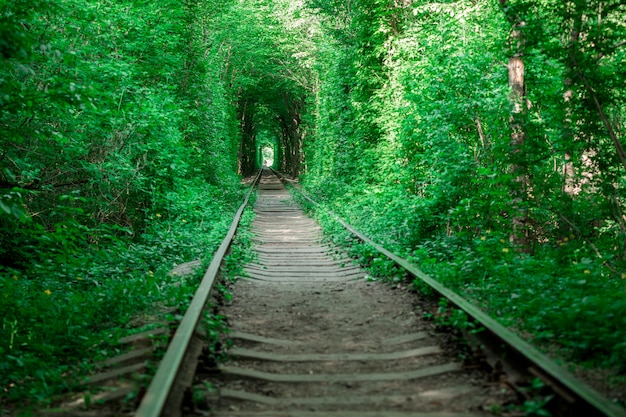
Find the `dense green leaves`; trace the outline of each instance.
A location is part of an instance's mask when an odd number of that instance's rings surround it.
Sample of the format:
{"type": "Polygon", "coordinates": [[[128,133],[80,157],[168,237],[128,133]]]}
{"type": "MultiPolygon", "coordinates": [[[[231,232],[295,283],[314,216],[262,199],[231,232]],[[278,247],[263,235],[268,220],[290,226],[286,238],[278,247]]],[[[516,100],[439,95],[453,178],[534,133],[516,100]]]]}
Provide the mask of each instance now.
{"type": "Polygon", "coordinates": [[[75,380],[67,377],[76,363],[86,364],[108,346],[101,341],[123,331],[130,319],[145,309],[184,302],[191,287],[179,278],[165,275],[173,264],[209,256],[229,226],[229,214],[239,196],[237,169],[238,121],[223,63],[224,52],[206,38],[207,20],[212,18],[212,2],[159,2],[66,0],[52,3],[25,0],[0,4],[0,189],[0,366],[2,401],[13,400],[49,401],[52,395],[75,380]]]}
{"type": "MultiPolygon", "coordinates": [[[[0,2],[0,248],[1,374],[11,397],[45,398],[53,378],[58,385],[70,357],[93,345],[91,337],[124,323],[135,311],[115,307],[141,293],[138,310],[157,301],[176,304],[186,289],[172,289],[165,273],[171,264],[200,257],[219,239],[225,215],[238,197],[238,173],[249,174],[271,156],[275,168],[300,177],[304,185],[360,228],[474,300],[505,323],[533,335],[537,342],[562,349],[565,357],[624,370],[623,328],[626,255],[624,118],[626,114],[626,7],[619,1],[454,0],[445,2],[396,0],[200,1],[21,0],[0,2]],[[36,371],[43,361],[61,364],[51,372],[36,371]],[[99,312],[106,312],[111,322],[98,323],[99,312]],[[512,61],[525,67],[515,75],[512,61]]],[[[376,259],[376,270],[388,274],[391,266],[376,259]]]]}
{"type": "Polygon", "coordinates": [[[316,64],[320,84],[316,100],[316,133],[304,143],[307,165],[305,185],[354,224],[394,250],[410,258],[444,282],[467,295],[507,324],[535,335],[538,342],[562,347],[565,357],[603,365],[623,373],[625,334],[619,330],[622,316],[625,268],[623,129],[626,108],[623,99],[626,8],[619,2],[444,1],[360,1],[345,2],[309,1],[322,16],[324,36],[320,37],[316,64]],[[522,92],[514,99],[509,86],[509,58],[518,57],[524,64],[522,92]]]}

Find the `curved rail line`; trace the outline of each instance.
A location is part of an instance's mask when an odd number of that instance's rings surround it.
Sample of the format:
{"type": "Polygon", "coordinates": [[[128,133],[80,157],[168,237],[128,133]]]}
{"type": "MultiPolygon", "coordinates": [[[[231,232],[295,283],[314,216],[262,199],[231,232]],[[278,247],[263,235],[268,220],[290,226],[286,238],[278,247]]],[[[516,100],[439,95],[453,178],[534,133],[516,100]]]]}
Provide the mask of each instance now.
{"type": "MultiPolygon", "coordinates": [[[[593,416],[626,417],[626,412],[575,378],[544,355],[463,298],[420,270],[419,268],[376,243],[330,211],[334,218],[355,236],[392,260],[412,276],[418,278],[451,303],[466,313],[470,319],[486,330],[477,334],[479,344],[487,351],[487,356],[493,365],[497,362],[501,363],[510,375],[516,376],[520,382],[531,377],[539,377],[551,388],[556,399],[551,410],[558,415],[567,416],[593,416]]],[[[152,382],[142,400],[135,416],[142,417],[157,417],[168,415],[168,401],[175,397],[173,393],[197,326],[210,293],[213,287],[223,258],[229,247],[249,198],[263,171],[259,171],[226,236],[208,268],[192,302],[172,340],[152,382]]],[[[300,187],[296,186],[298,192],[315,206],[319,207],[318,203],[307,194],[300,187]]],[[[283,182],[290,182],[277,173],[283,182]]]]}

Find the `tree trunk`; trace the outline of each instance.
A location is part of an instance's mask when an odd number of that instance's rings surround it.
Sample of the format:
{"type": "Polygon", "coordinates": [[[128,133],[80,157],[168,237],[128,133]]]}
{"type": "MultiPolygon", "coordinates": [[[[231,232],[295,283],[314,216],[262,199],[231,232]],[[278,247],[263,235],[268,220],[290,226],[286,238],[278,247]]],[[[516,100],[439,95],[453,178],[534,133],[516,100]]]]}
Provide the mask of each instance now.
{"type": "MultiPolygon", "coordinates": [[[[575,171],[573,159],[574,153],[572,149],[575,138],[575,128],[573,124],[573,114],[574,110],[572,101],[574,97],[573,79],[575,76],[575,70],[571,64],[571,59],[568,64],[566,78],[564,82],[565,86],[565,91],[563,96],[565,108],[565,114],[563,138],[567,150],[564,153],[563,176],[563,192],[571,196],[576,195],[578,192],[575,175],[575,171]]],[[[567,48],[569,54],[573,53],[579,40],[582,23],[582,11],[578,9],[576,2],[572,2],[568,4],[571,22],[571,26],[569,40],[567,48]]]]}
{"type": "Polygon", "coordinates": [[[241,125],[241,130],[242,134],[241,143],[239,151],[239,173],[245,176],[251,175],[256,170],[256,160],[255,129],[253,121],[253,112],[254,104],[253,104],[246,100],[239,107],[239,117],[241,125]]]}
{"type": "Polygon", "coordinates": [[[524,145],[526,140],[525,121],[528,107],[526,95],[525,76],[525,70],[523,58],[524,44],[524,37],[522,31],[525,26],[525,22],[513,9],[508,0],[499,0],[504,12],[512,27],[510,36],[511,48],[511,55],[507,66],[510,91],[511,113],[510,118],[511,136],[510,140],[512,156],[511,172],[514,176],[514,186],[511,192],[513,210],[511,242],[521,252],[527,253],[531,251],[528,212],[526,206],[528,191],[530,185],[526,166],[523,162],[525,158],[524,151],[524,145]]]}
{"type": "Polygon", "coordinates": [[[302,151],[303,135],[301,123],[301,113],[303,109],[303,101],[286,95],[283,98],[287,111],[281,117],[282,143],[281,147],[284,151],[282,162],[283,166],[282,170],[294,177],[298,176],[300,172],[300,167],[302,156],[302,151]]]}

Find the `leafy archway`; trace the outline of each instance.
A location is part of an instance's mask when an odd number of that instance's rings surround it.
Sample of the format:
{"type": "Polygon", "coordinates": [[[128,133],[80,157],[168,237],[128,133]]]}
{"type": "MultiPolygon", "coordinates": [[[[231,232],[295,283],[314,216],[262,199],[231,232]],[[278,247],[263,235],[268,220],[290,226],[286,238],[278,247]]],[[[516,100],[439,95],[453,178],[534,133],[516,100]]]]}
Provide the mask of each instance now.
{"type": "Polygon", "coordinates": [[[280,166],[280,161],[276,136],[270,130],[264,130],[259,132],[256,138],[256,153],[257,169],[263,166],[272,167],[280,166]]]}
{"type": "Polygon", "coordinates": [[[251,175],[263,162],[260,150],[262,131],[272,132],[274,138],[271,147],[274,153],[274,167],[292,176],[298,176],[303,158],[302,153],[303,138],[310,129],[304,123],[305,104],[312,95],[316,81],[313,72],[312,36],[318,33],[315,27],[319,22],[305,11],[303,1],[251,1],[229,2],[225,4],[218,19],[213,24],[216,34],[216,41],[222,51],[227,51],[224,66],[227,70],[234,102],[237,108],[241,134],[239,153],[239,172],[244,175],[251,175]]]}

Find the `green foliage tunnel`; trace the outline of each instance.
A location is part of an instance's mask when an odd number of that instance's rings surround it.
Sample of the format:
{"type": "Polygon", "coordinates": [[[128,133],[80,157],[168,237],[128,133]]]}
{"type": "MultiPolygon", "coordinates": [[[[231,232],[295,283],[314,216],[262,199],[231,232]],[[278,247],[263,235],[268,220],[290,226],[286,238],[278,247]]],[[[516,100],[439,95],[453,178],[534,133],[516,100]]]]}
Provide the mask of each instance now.
{"type": "Polygon", "coordinates": [[[166,274],[174,264],[209,257],[221,238],[243,191],[239,181],[265,164],[298,179],[306,189],[367,234],[413,262],[537,344],[578,365],[607,368],[617,380],[626,373],[626,160],[624,128],[626,113],[626,6],[620,0],[446,0],[161,0],[0,0],[0,390],[0,405],[25,401],[38,405],[74,383],[65,375],[92,365],[85,357],[107,356],[106,342],[125,330],[134,316],[163,307],[183,305],[194,284],[166,274]]]}

